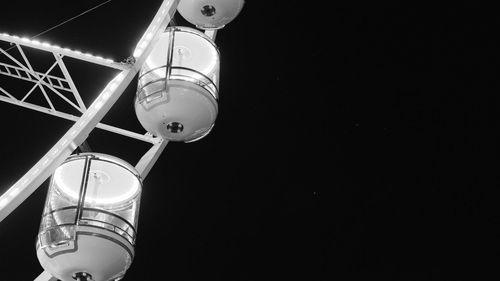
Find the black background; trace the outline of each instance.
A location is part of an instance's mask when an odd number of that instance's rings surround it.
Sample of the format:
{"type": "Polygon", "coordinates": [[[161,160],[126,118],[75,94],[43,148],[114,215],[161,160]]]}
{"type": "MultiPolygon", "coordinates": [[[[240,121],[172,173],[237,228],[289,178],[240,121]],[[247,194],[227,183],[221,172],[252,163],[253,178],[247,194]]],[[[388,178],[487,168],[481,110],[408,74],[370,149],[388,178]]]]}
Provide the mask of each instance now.
{"type": "MultiPolygon", "coordinates": [[[[219,118],[210,136],[192,144],[170,143],[146,180],[144,186],[135,261],[124,280],[383,280],[498,280],[498,235],[497,124],[494,118],[497,109],[498,19],[492,8],[464,1],[443,7],[379,2],[370,4],[362,2],[327,7],[318,2],[298,3],[291,1],[247,1],[239,17],[218,33],[216,41],[221,51],[221,68],[219,118]]],[[[114,1],[42,36],[38,39],[120,60],[128,57],[162,1],[114,1]]],[[[72,126],[70,122],[6,104],[0,104],[2,136],[0,189],[2,193],[27,171],[72,126]]],[[[42,270],[36,259],[34,244],[47,187],[47,182],[0,224],[0,280],[33,280],[42,270]]],[[[31,37],[101,2],[97,1],[40,1],[27,3],[19,1],[1,5],[0,31],[31,37]]],[[[135,164],[148,145],[96,129],[87,140],[94,151],[112,154],[135,164]]],[[[67,59],[68,67],[86,101],[91,102],[114,74],[103,68],[67,59]]],[[[134,82],[103,121],[143,133],[133,111],[134,82]]],[[[2,78],[0,86],[15,92],[14,81],[2,78]]],[[[175,17],[180,24],[186,24],[179,15],[175,17]]],[[[34,58],[44,56],[34,51],[34,58]]]]}

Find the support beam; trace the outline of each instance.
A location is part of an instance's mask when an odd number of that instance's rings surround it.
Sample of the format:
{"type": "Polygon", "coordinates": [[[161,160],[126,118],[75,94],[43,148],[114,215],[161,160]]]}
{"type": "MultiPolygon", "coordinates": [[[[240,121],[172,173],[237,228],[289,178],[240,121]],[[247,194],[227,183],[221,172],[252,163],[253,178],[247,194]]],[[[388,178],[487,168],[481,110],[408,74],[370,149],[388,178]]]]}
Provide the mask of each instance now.
{"type": "Polygon", "coordinates": [[[71,90],[78,104],[83,111],[85,111],[86,107],[80,95],[78,90],[75,85],[62,59],[62,56],[54,53],[53,54],[71,90]]]}
{"type": "Polygon", "coordinates": [[[210,38],[213,40],[211,41],[215,41],[215,40],[217,33],[218,30],[216,29],[206,29],[204,33],[210,38]]]}
{"type": "MultiPolygon", "coordinates": [[[[80,117],[66,113],[55,110],[50,109],[45,107],[17,100],[11,95],[6,91],[0,87],[0,91],[8,96],[0,96],[0,101],[6,102],[15,105],[26,108],[57,117],[76,122],[80,119],[80,117]]],[[[135,139],[153,144],[159,142],[159,138],[137,133],[102,123],[98,123],[96,126],[97,128],[128,137],[135,139]]]]}
{"type": "Polygon", "coordinates": [[[154,165],[165,148],[168,142],[169,141],[163,140],[162,141],[156,144],[147,152],[143,156],[135,167],[140,174],[142,179],[145,179],[148,174],[154,165]]]}
{"type": "Polygon", "coordinates": [[[129,68],[128,65],[116,62],[111,59],[106,59],[99,56],[95,56],[91,54],[81,52],[81,51],[64,48],[44,42],[43,43],[36,40],[32,40],[28,38],[22,38],[18,36],[1,33],[0,36],[0,40],[6,41],[11,43],[33,48],[54,53],[84,61],[120,70],[125,70],[129,68]]]}
{"type": "Polygon", "coordinates": [[[54,277],[49,273],[46,271],[42,272],[34,281],[58,281],[58,279],[54,277]]]}
{"type": "MultiPolygon", "coordinates": [[[[51,90],[65,101],[76,109],[82,112],[83,114],[83,110],[81,109],[67,98],[54,88],[48,83],[44,81],[45,77],[51,72],[54,67],[58,65],[56,61],[49,70],[47,70],[45,74],[41,77],[38,77],[37,73],[32,72],[21,63],[5,51],[4,50],[0,48],[0,52],[2,53],[10,59],[25,71],[29,73],[35,77],[38,81],[36,85],[32,88],[33,91],[35,87],[37,87],[39,83],[42,84],[51,90]]],[[[22,99],[23,100],[24,100],[28,97],[31,92],[31,91],[22,99]]]]}
{"type": "MultiPolygon", "coordinates": [[[[17,66],[4,63],[0,61],[0,74],[22,80],[32,82],[37,84],[38,80],[28,73],[22,68],[17,66]],[[24,73],[25,76],[16,74],[18,73],[24,73]],[[15,73],[11,73],[14,71],[15,73]]],[[[47,81],[56,81],[50,85],[56,89],[64,90],[70,92],[71,88],[62,83],[69,83],[63,78],[51,75],[47,75],[47,81]]],[[[44,76],[44,73],[34,71],[34,73],[40,76],[44,76]]]]}

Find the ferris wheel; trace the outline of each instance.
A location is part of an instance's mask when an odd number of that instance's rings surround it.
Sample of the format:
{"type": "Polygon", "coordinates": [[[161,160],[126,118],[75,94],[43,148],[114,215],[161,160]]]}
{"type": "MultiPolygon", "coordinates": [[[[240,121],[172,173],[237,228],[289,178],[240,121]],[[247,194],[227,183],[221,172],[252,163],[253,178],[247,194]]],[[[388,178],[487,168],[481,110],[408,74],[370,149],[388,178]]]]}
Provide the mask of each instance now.
{"type": "Polygon", "coordinates": [[[218,115],[219,51],[215,42],[216,32],[237,17],[244,4],[244,0],[164,0],[146,31],[138,42],[134,51],[126,61],[119,62],[32,39],[0,32],[0,40],[10,43],[11,47],[7,49],[0,48],[0,74],[15,79],[27,81],[32,85],[29,91],[22,96],[9,92],[8,88],[0,84],[0,101],[76,122],[51,149],[9,189],[0,196],[0,222],[10,214],[46,180],[51,178],[36,244],[37,257],[45,271],[34,280],[41,281],[70,280],[91,281],[121,280],[133,261],[142,182],[158,159],[169,141],[194,142],[209,134],[218,115]],[[90,152],[73,154],[95,127],[152,144],[136,165],[132,165],[114,155],[90,152]],[[116,70],[118,74],[110,81],[90,105],[85,104],[64,61],[68,57],[116,70]],[[138,83],[134,106],[138,120],[147,132],[143,134],[100,123],[102,119],[137,75],[138,83]],[[50,68],[44,71],[36,70],[25,49],[36,49],[52,55],[54,59],[50,68]],[[177,10],[193,27],[177,26],[170,24],[177,10]],[[60,101],[80,114],[71,114],[59,108],[60,101]],[[29,97],[40,94],[43,105],[32,102],[29,97]]]}

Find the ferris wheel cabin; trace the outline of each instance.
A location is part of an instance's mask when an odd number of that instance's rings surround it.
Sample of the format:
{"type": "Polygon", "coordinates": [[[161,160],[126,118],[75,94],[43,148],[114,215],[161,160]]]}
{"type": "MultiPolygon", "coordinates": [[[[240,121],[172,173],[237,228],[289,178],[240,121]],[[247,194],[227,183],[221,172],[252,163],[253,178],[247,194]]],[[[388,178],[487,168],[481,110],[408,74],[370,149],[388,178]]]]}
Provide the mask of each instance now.
{"type": "Polygon", "coordinates": [[[42,267],[52,275],[62,281],[89,280],[99,281],[103,280],[115,280],[123,276],[133,261],[142,182],[137,172],[131,165],[120,159],[109,155],[92,153],[71,156],[60,166],[56,170],[52,176],[36,243],[37,255],[42,267]]]}
{"type": "Polygon", "coordinates": [[[169,27],[163,34],[147,59],[139,74],[138,89],[135,101],[135,110],[139,121],[146,130],[154,135],[172,141],[178,141],[191,142],[202,138],[208,134],[214,125],[218,111],[218,94],[220,55],[216,45],[210,38],[200,31],[186,27],[169,27]]]}

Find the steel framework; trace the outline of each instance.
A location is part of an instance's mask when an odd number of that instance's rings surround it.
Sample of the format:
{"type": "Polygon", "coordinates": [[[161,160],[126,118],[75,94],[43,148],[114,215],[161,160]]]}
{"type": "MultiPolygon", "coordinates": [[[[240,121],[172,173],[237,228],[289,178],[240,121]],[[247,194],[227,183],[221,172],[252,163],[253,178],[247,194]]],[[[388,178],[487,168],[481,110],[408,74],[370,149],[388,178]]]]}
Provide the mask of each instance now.
{"type": "MultiPolygon", "coordinates": [[[[145,178],[168,143],[166,140],[146,134],[140,134],[112,126],[100,123],[102,119],[121,95],[136,75],[162,33],[170,22],[176,10],[179,0],[164,0],[149,26],[139,41],[133,54],[133,60],[128,63],[119,63],[112,60],[38,41],[7,34],[0,34],[0,40],[13,44],[22,58],[21,62],[7,51],[0,48],[0,52],[8,58],[9,62],[0,62],[0,74],[29,82],[33,84],[29,91],[20,98],[0,86],[0,100],[12,104],[70,120],[76,122],[64,135],[43,157],[8,190],[0,198],[0,222],[12,212],[37,189],[74,150],[85,141],[91,131],[96,127],[153,144],[150,150],[145,153],[136,166],[142,177],[145,178]],[[64,61],[65,56],[83,61],[107,67],[120,71],[106,86],[88,108],[84,103],[73,81],[64,61]],[[54,61],[50,68],[44,72],[35,70],[29,60],[23,48],[32,48],[52,53],[54,61]],[[80,112],[81,116],[73,115],[63,111],[54,105],[54,97],[62,99],[66,104],[80,112]],[[27,101],[31,95],[36,95],[36,89],[40,91],[47,105],[36,104],[27,101]],[[58,67],[63,75],[56,75],[53,70],[58,67]]],[[[43,272],[35,281],[57,281],[49,273],[43,272]]]]}

